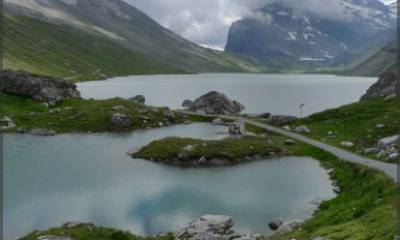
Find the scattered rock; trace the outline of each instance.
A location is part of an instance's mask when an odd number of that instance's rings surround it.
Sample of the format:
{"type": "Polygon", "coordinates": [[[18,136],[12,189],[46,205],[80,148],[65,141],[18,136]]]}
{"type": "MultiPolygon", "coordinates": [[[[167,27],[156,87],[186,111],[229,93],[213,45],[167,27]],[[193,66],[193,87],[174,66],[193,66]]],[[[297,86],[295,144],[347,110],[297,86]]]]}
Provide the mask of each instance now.
{"type": "Polygon", "coordinates": [[[29,129],[22,132],[20,133],[24,133],[36,136],[52,136],[57,135],[57,132],[53,130],[49,129],[46,129],[41,128],[37,129],[29,129]]]}
{"type": "Polygon", "coordinates": [[[205,156],[203,156],[198,160],[199,164],[203,164],[207,163],[207,160],[205,156]]]}
{"type": "Polygon", "coordinates": [[[63,236],[47,235],[45,236],[41,236],[36,239],[38,240],[73,240],[72,238],[63,236]]]}
{"type": "Polygon", "coordinates": [[[129,116],[125,114],[119,113],[115,113],[110,120],[112,124],[119,128],[127,128],[131,126],[132,126],[132,122],[129,116]]]}
{"type": "Polygon", "coordinates": [[[310,133],[311,131],[307,126],[303,125],[301,126],[299,126],[295,128],[295,132],[300,133],[310,133]]]}
{"type": "Polygon", "coordinates": [[[234,224],[232,218],[228,216],[216,215],[206,215],[195,221],[190,223],[185,227],[175,232],[176,239],[201,240],[225,239],[224,236],[228,235],[228,233],[232,234],[232,228],[234,224]]]}
{"type": "Polygon", "coordinates": [[[13,120],[10,118],[6,116],[4,116],[4,117],[0,119],[0,131],[10,129],[17,127],[13,120]]]}
{"type": "Polygon", "coordinates": [[[136,103],[141,104],[145,104],[146,99],[145,98],[143,95],[138,95],[134,97],[129,99],[130,100],[136,103]]]}
{"type": "Polygon", "coordinates": [[[62,110],[59,108],[52,108],[54,109],[50,109],[49,112],[50,113],[54,114],[55,113],[61,113],[62,110]]]}
{"type": "Polygon", "coordinates": [[[400,135],[395,135],[393,136],[392,136],[380,139],[378,142],[378,146],[380,149],[384,149],[388,147],[388,146],[392,146],[393,145],[398,144],[398,143],[400,139],[400,135]]]}
{"type": "Polygon", "coordinates": [[[363,151],[364,154],[378,153],[379,151],[380,150],[376,147],[371,147],[373,148],[368,148],[364,150],[363,151]]]}
{"type": "Polygon", "coordinates": [[[301,226],[304,222],[305,221],[299,220],[291,220],[287,221],[284,221],[276,231],[277,234],[284,234],[292,231],[301,226]]]}
{"type": "Polygon", "coordinates": [[[279,219],[277,220],[275,220],[269,223],[268,225],[271,230],[275,231],[283,224],[283,220],[279,219]]]}
{"type": "Polygon", "coordinates": [[[334,132],[330,131],[329,131],[326,133],[330,136],[333,136],[334,134],[334,132]]]}
{"type": "Polygon", "coordinates": [[[353,147],[356,145],[352,142],[348,141],[343,141],[339,144],[341,144],[341,146],[349,148],[353,147]]]}
{"type": "Polygon", "coordinates": [[[386,125],[384,124],[377,124],[376,127],[378,129],[382,129],[386,127],[386,125]]]}
{"type": "Polygon", "coordinates": [[[287,125],[282,128],[289,131],[291,131],[291,129],[289,125],[287,125]]]}
{"type": "Polygon", "coordinates": [[[57,80],[47,77],[31,74],[21,71],[8,70],[0,71],[0,78],[3,84],[3,92],[22,96],[26,96],[36,101],[44,103],[48,106],[52,106],[56,105],[60,101],[72,98],[80,98],[80,93],[77,89],[77,87],[75,84],[65,81],[61,80],[57,80]]]}
{"type": "Polygon", "coordinates": [[[186,146],[182,149],[182,150],[190,152],[194,150],[196,148],[192,145],[188,145],[186,146]]]}
{"type": "Polygon", "coordinates": [[[182,105],[188,106],[190,110],[200,113],[211,114],[216,114],[227,115],[241,112],[244,108],[244,106],[238,102],[233,100],[230,100],[227,96],[222,93],[216,92],[217,91],[212,91],[198,98],[192,103],[186,100],[182,105]]]}
{"type": "Polygon", "coordinates": [[[279,126],[291,125],[290,124],[297,120],[297,117],[284,115],[276,115],[271,117],[271,124],[279,126]]]}
{"type": "Polygon", "coordinates": [[[112,110],[119,111],[125,111],[128,109],[124,106],[122,105],[119,105],[111,107],[112,110]]]}
{"type": "Polygon", "coordinates": [[[235,135],[239,135],[243,136],[246,135],[247,131],[246,130],[245,120],[242,118],[236,118],[234,122],[230,125],[229,129],[229,133],[235,135]]]}
{"type": "Polygon", "coordinates": [[[190,159],[190,154],[187,152],[182,152],[178,154],[178,159],[181,160],[186,161],[190,159]]]}
{"type": "Polygon", "coordinates": [[[285,145],[295,145],[296,143],[296,141],[291,139],[286,139],[284,142],[285,145]]]}

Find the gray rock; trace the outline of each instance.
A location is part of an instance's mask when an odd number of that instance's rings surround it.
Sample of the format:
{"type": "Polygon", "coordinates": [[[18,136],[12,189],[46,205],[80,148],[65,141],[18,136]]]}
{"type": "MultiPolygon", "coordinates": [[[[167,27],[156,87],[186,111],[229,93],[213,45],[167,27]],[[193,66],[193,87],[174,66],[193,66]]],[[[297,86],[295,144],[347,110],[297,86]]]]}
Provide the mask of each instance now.
{"type": "Polygon", "coordinates": [[[57,132],[53,130],[49,129],[30,129],[25,132],[25,133],[36,136],[53,136],[57,134],[57,132]]]}
{"type": "Polygon", "coordinates": [[[182,106],[182,107],[191,109],[192,108],[194,107],[194,102],[191,100],[187,99],[183,101],[182,106]]]}
{"type": "Polygon", "coordinates": [[[182,150],[190,152],[194,150],[196,148],[192,145],[188,145],[183,148],[182,149],[182,150]]]}
{"type": "Polygon", "coordinates": [[[45,236],[41,236],[36,239],[38,240],[73,240],[72,238],[63,236],[47,235],[45,236]]]}
{"type": "Polygon", "coordinates": [[[300,133],[310,133],[311,131],[307,126],[303,125],[301,126],[299,126],[295,128],[295,132],[300,133]]]}
{"type": "Polygon", "coordinates": [[[284,221],[282,224],[276,231],[277,234],[284,234],[292,231],[301,226],[304,222],[305,221],[299,220],[290,220],[288,221],[284,221]]]}
{"type": "Polygon", "coordinates": [[[189,160],[190,156],[191,155],[187,152],[182,152],[178,154],[178,159],[185,161],[189,160]]]}
{"type": "Polygon", "coordinates": [[[279,219],[277,220],[271,221],[268,225],[270,229],[275,231],[275,230],[279,229],[279,227],[283,224],[283,220],[279,219]]]}
{"type": "Polygon", "coordinates": [[[384,124],[377,124],[376,127],[378,129],[382,129],[386,127],[386,125],[384,124]]]}
{"type": "Polygon", "coordinates": [[[282,128],[289,131],[291,131],[291,129],[289,125],[287,125],[282,128]]]}
{"type": "Polygon", "coordinates": [[[119,128],[127,128],[131,126],[132,126],[132,122],[129,116],[125,114],[119,113],[115,113],[110,120],[112,124],[119,128]]]}
{"type": "Polygon", "coordinates": [[[13,120],[10,118],[6,116],[4,116],[4,117],[0,119],[0,130],[4,130],[11,129],[17,127],[13,120]]]}
{"type": "Polygon", "coordinates": [[[21,71],[8,70],[0,71],[0,79],[3,84],[3,92],[23,96],[29,97],[34,100],[40,102],[44,103],[48,106],[54,106],[59,102],[66,99],[75,98],[80,98],[80,93],[77,89],[77,86],[74,84],[66,81],[53,79],[48,77],[40,76],[31,74],[21,71]]]}
{"type": "Polygon", "coordinates": [[[395,72],[389,72],[381,75],[377,82],[370,87],[367,91],[367,93],[362,96],[360,100],[363,101],[370,99],[379,98],[387,98],[390,96],[395,96],[396,94],[396,85],[399,79],[395,72]]]}
{"type": "Polygon", "coordinates": [[[382,149],[386,148],[392,145],[398,144],[398,143],[400,139],[400,135],[395,135],[393,136],[392,136],[380,139],[378,142],[378,146],[381,150],[382,149]]]}
{"type": "Polygon", "coordinates": [[[232,218],[228,216],[216,215],[206,215],[195,221],[190,223],[185,227],[176,232],[175,235],[178,239],[200,239],[195,236],[204,237],[216,237],[215,235],[222,237],[224,235],[233,227],[233,222],[232,218]]]}
{"type": "Polygon", "coordinates": [[[184,102],[185,106],[189,106],[190,110],[201,113],[210,114],[216,114],[227,115],[241,112],[244,108],[244,106],[238,102],[233,100],[230,100],[225,94],[214,91],[212,91],[196,99],[192,104],[187,101],[184,102]]]}
{"type": "Polygon", "coordinates": [[[124,111],[128,109],[124,106],[122,105],[119,105],[111,107],[112,110],[119,111],[124,111]]]}
{"type": "Polygon", "coordinates": [[[271,117],[271,124],[279,126],[283,126],[288,125],[296,121],[297,119],[297,117],[284,115],[276,115],[271,117]]]}
{"type": "Polygon", "coordinates": [[[353,147],[356,145],[352,142],[348,141],[343,141],[339,144],[341,144],[341,146],[349,148],[353,147]]]}
{"type": "Polygon", "coordinates": [[[130,100],[136,103],[143,104],[145,104],[146,99],[145,98],[143,95],[138,95],[132,98],[130,98],[130,100]]]}
{"type": "Polygon", "coordinates": [[[207,160],[205,156],[203,156],[197,161],[201,164],[203,164],[207,163],[207,160]]]}
{"type": "Polygon", "coordinates": [[[52,108],[54,109],[50,109],[49,112],[50,113],[61,113],[62,110],[59,108],[52,108]]]}
{"type": "Polygon", "coordinates": [[[285,145],[295,145],[296,143],[296,141],[291,139],[286,139],[284,142],[285,145]]]}
{"type": "Polygon", "coordinates": [[[246,126],[245,121],[243,118],[236,118],[234,122],[230,125],[229,129],[229,133],[235,135],[239,135],[243,136],[247,134],[246,126]]]}

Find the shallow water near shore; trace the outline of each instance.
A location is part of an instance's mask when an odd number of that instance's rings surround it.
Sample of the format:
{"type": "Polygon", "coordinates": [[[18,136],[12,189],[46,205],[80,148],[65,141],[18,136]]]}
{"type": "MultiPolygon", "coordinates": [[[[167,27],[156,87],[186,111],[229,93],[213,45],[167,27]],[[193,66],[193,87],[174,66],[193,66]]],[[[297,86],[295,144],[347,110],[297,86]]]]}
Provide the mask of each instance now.
{"type": "Polygon", "coordinates": [[[127,230],[144,235],[173,230],[205,214],[220,214],[229,215],[234,218],[236,230],[243,233],[252,232],[266,233],[268,221],[278,218],[289,219],[305,219],[311,216],[316,207],[309,202],[317,198],[328,199],[335,197],[328,174],[320,167],[319,162],[307,157],[290,157],[254,162],[237,166],[207,169],[185,169],[167,166],[129,157],[126,153],[130,148],[142,146],[154,140],[169,136],[193,137],[205,139],[220,139],[227,135],[227,127],[198,123],[200,124],[180,125],[157,129],[139,131],[127,134],[69,134],[50,137],[41,137],[13,134],[5,134],[5,162],[4,237],[8,239],[28,233],[35,230],[58,226],[68,221],[91,222],[99,225],[127,230]]]}
{"type": "Polygon", "coordinates": [[[349,77],[330,75],[309,75],[301,74],[297,75],[285,74],[240,74],[222,73],[220,74],[174,75],[131,76],[114,78],[106,81],[100,81],[79,83],[78,87],[84,98],[102,99],[116,97],[129,98],[142,93],[146,98],[146,104],[158,106],[166,106],[176,109],[181,108],[182,102],[186,99],[194,100],[201,95],[213,90],[225,93],[229,98],[240,101],[246,108],[244,113],[258,113],[269,112],[273,114],[285,114],[297,116],[306,116],[313,113],[355,102],[364,94],[370,85],[376,82],[377,78],[357,77],[349,77]],[[304,104],[303,112],[301,115],[299,105],[304,104]]]}

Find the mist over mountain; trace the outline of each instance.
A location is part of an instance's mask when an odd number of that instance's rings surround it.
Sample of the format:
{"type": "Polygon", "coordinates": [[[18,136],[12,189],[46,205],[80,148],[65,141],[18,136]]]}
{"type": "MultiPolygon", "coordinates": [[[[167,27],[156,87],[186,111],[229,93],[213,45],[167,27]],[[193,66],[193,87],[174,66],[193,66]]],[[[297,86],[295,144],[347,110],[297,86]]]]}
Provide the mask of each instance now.
{"type": "Polygon", "coordinates": [[[257,62],[276,69],[287,68],[314,68],[318,66],[344,66],[350,63],[370,49],[385,45],[392,40],[395,34],[396,16],[390,7],[377,0],[306,0],[292,1],[285,0],[281,1],[269,1],[262,7],[255,11],[250,15],[234,23],[230,30],[226,47],[226,51],[244,56],[257,62]]]}

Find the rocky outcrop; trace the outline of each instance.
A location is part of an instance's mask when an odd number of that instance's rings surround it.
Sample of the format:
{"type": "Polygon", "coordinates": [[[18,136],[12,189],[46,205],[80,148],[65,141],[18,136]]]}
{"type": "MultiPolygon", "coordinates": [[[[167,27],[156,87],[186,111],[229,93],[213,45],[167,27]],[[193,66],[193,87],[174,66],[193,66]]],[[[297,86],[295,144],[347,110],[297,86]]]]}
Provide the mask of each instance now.
{"type": "Polygon", "coordinates": [[[279,126],[283,126],[288,125],[292,123],[297,120],[297,117],[284,115],[276,115],[271,117],[271,124],[279,126]]]}
{"type": "Polygon", "coordinates": [[[225,94],[214,91],[212,91],[198,98],[194,102],[190,102],[190,100],[184,100],[183,106],[188,108],[188,109],[199,113],[212,114],[216,114],[227,115],[241,112],[244,108],[244,106],[238,102],[234,100],[229,99],[225,94]]]}
{"type": "Polygon", "coordinates": [[[1,131],[14,128],[16,127],[16,125],[12,119],[6,116],[4,116],[4,117],[0,119],[0,131],[1,131]]]}
{"type": "Polygon", "coordinates": [[[274,231],[274,234],[284,234],[292,231],[300,226],[305,222],[301,220],[292,220],[284,221],[280,219],[277,220],[273,221],[268,224],[269,228],[274,231]]]}
{"type": "Polygon", "coordinates": [[[245,122],[246,121],[242,118],[236,118],[234,122],[230,125],[229,129],[229,133],[234,135],[238,135],[243,136],[247,134],[245,122]]]}
{"type": "Polygon", "coordinates": [[[61,80],[57,80],[46,77],[29,74],[22,71],[5,70],[0,72],[0,83],[1,91],[7,93],[23,96],[29,97],[36,101],[42,102],[52,106],[63,100],[73,98],[80,98],[80,93],[77,89],[77,85],[61,80]]]}
{"type": "Polygon", "coordinates": [[[386,73],[381,75],[378,81],[374,84],[368,89],[366,94],[365,94],[361,97],[361,101],[377,98],[390,98],[395,96],[396,94],[396,89],[399,83],[399,79],[396,73],[390,72],[391,73],[386,73]]]}
{"type": "Polygon", "coordinates": [[[217,215],[206,215],[201,217],[201,218],[190,223],[185,227],[179,230],[174,233],[176,239],[181,240],[219,240],[242,239],[255,240],[256,238],[250,235],[243,235],[235,233],[233,229],[234,223],[231,217],[227,216],[217,215]]]}
{"type": "Polygon", "coordinates": [[[307,126],[303,125],[301,126],[299,126],[295,128],[295,132],[300,133],[310,133],[311,131],[307,126]]]}
{"type": "Polygon", "coordinates": [[[125,114],[119,113],[115,113],[111,118],[110,120],[112,124],[119,128],[127,128],[132,126],[132,122],[129,116],[125,114]]]}

